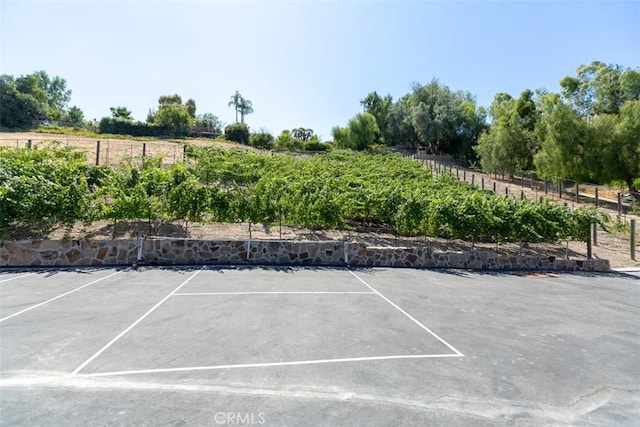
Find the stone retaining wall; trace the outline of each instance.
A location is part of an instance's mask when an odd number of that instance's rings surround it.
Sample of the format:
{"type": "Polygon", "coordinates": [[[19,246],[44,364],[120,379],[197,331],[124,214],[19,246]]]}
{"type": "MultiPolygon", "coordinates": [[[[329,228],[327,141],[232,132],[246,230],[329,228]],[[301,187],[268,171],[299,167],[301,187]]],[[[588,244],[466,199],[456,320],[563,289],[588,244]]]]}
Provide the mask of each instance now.
{"type": "Polygon", "coordinates": [[[362,243],[338,241],[244,240],[150,239],[136,240],[80,240],[62,241],[50,240],[8,241],[0,242],[0,267],[53,266],[99,266],[140,264],[159,265],[206,264],[216,265],[237,264],[263,264],[296,265],[408,267],[417,268],[464,268],[498,270],[534,269],[564,271],[609,271],[609,260],[571,260],[534,256],[503,256],[489,250],[461,252],[435,252],[427,247],[368,247],[362,243]]]}

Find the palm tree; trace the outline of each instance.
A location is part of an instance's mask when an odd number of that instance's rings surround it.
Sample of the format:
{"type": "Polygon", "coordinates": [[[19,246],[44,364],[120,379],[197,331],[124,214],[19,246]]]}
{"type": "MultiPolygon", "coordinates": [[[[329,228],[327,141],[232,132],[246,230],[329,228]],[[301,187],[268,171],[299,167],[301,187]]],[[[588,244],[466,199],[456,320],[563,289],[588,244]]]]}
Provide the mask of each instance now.
{"type": "Polygon", "coordinates": [[[231,100],[228,104],[228,106],[232,106],[232,104],[235,108],[236,116],[236,123],[238,123],[238,114],[239,108],[243,101],[243,99],[240,93],[236,90],[234,95],[231,96],[231,100]]]}
{"type": "Polygon", "coordinates": [[[252,102],[243,98],[241,98],[241,102],[239,106],[237,108],[241,115],[241,123],[245,124],[244,123],[244,117],[246,114],[250,114],[254,112],[253,108],[252,107],[252,102]]]}
{"type": "Polygon", "coordinates": [[[126,107],[118,106],[116,107],[110,107],[110,110],[114,119],[131,120],[133,120],[131,111],[129,111],[126,107]]]}

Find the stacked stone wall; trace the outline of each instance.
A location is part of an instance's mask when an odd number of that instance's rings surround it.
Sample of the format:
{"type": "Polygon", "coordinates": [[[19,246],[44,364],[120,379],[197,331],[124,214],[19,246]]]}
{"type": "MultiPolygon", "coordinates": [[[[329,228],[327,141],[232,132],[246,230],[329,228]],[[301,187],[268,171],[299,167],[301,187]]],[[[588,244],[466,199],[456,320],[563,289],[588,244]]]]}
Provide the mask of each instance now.
{"type": "Polygon", "coordinates": [[[570,260],[547,256],[504,256],[489,250],[481,250],[462,252],[437,252],[428,247],[369,247],[362,243],[337,241],[247,240],[148,239],[134,240],[78,240],[62,241],[50,240],[0,241],[0,267],[79,266],[105,266],[138,264],[151,265],[186,265],[191,264],[226,265],[237,264],[342,266],[346,265],[376,267],[443,268],[481,269],[488,270],[517,270],[521,269],[571,271],[609,271],[608,260],[570,260]]]}

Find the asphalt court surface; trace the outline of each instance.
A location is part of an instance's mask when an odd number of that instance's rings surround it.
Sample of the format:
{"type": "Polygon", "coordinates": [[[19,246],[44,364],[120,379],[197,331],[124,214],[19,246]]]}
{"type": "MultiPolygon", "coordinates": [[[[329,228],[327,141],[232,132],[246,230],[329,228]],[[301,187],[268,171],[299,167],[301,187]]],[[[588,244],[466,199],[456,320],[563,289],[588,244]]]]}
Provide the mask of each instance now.
{"type": "Polygon", "coordinates": [[[132,269],[29,270],[0,272],[0,424],[5,425],[508,425],[635,425],[640,417],[640,273],[582,274],[498,273],[446,270],[247,267],[144,268],[132,269]]]}

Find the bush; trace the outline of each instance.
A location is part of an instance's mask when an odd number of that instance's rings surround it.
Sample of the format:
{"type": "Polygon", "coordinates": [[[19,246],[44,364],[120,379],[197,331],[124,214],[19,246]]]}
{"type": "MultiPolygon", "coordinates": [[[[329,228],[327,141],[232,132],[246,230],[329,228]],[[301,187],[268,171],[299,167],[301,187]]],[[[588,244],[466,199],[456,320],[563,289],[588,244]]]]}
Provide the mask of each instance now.
{"type": "Polygon", "coordinates": [[[137,136],[162,136],[171,135],[171,129],[167,128],[169,127],[152,124],[105,117],[100,122],[98,128],[98,132],[102,134],[115,134],[137,136]]]}
{"type": "Polygon", "coordinates": [[[311,140],[304,144],[304,150],[307,151],[319,152],[328,151],[330,150],[330,146],[328,144],[324,143],[321,142],[316,139],[317,140],[311,140]]]}
{"type": "Polygon", "coordinates": [[[269,150],[273,148],[274,144],[274,137],[269,133],[263,132],[265,133],[257,133],[250,135],[249,141],[249,145],[255,148],[262,149],[267,149],[269,150]]]}
{"type": "Polygon", "coordinates": [[[278,151],[298,151],[303,149],[303,143],[298,139],[294,138],[289,130],[283,130],[280,135],[276,139],[274,148],[278,151]]]}
{"type": "Polygon", "coordinates": [[[236,123],[225,126],[225,140],[233,141],[244,144],[249,144],[249,130],[246,124],[240,123],[236,123]]]}

